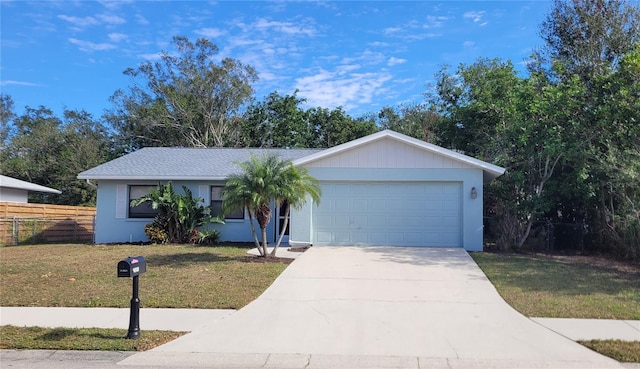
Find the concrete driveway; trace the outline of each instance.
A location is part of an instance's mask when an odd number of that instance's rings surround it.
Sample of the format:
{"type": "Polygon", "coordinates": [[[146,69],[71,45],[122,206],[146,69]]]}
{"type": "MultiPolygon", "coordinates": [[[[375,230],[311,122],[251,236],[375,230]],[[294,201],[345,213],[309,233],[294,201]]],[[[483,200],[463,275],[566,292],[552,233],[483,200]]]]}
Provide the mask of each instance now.
{"type": "Polygon", "coordinates": [[[191,333],[151,351],[132,356],[119,364],[169,365],[173,361],[185,358],[178,353],[192,353],[184,364],[214,366],[214,362],[227,367],[260,365],[267,367],[421,367],[466,368],[472,367],[519,368],[609,368],[620,367],[617,362],[595,353],[521,315],[505,303],[479,268],[463,249],[454,248],[332,247],[313,247],[295,260],[263,295],[249,305],[224,319],[205,324],[191,333]]]}

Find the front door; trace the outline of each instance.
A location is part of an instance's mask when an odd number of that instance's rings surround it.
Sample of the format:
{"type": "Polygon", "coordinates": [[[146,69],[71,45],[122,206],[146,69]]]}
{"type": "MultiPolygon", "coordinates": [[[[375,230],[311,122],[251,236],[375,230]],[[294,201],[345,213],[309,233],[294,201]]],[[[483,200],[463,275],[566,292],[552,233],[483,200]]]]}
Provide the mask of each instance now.
{"type": "MultiPolygon", "coordinates": [[[[276,242],[280,236],[281,231],[284,225],[285,219],[285,213],[287,204],[285,201],[281,206],[277,208],[276,215],[277,222],[276,233],[274,238],[274,242],[276,242]]],[[[289,219],[282,241],[283,244],[289,242],[290,223],[290,219],[289,219]]]]}

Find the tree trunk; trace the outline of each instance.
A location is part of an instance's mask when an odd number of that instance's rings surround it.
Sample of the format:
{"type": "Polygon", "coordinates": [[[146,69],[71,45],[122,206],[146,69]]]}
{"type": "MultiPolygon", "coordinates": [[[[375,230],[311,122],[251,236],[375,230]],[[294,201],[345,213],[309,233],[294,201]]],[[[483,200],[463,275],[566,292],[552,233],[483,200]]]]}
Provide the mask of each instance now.
{"type": "Polygon", "coordinates": [[[250,225],[255,245],[259,252],[261,256],[266,256],[263,252],[259,241],[257,235],[254,223],[253,222],[253,214],[250,209],[247,208],[248,213],[249,217],[250,225]]]}
{"type": "Polygon", "coordinates": [[[262,239],[262,248],[264,253],[263,256],[268,256],[267,249],[267,236],[266,229],[270,221],[271,215],[271,209],[269,204],[265,203],[260,205],[257,210],[256,214],[256,218],[261,229],[262,239]]]}
{"type": "Polygon", "coordinates": [[[276,256],[276,251],[280,244],[283,238],[287,228],[289,219],[290,210],[290,206],[288,203],[285,210],[285,214],[284,221],[281,231],[280,229],[280,234],[278,240],[271,253],[271,256],[274,257],[276,256]]]}
{"type": "Polygon", "coordinates": [[[267,237],[266,226],[265,228],[261,228],[262,238],[262,255],[266,257],[268,256],[267,245],[267,237]]]}

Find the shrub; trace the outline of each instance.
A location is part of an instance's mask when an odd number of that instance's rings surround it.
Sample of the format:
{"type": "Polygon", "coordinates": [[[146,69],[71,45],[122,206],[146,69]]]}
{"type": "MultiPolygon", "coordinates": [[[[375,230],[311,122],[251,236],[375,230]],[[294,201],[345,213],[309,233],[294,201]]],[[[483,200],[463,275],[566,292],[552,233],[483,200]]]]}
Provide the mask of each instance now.
{"type": "Polygon", "coordinates": [[[220,238],[220,232],[216,229],[212,230],[198,231],[197,238],[195,242],[195,243],[203,245],[212,245],[218,242],[220,238]]]}
{"type": "Polygon", "coordinates": [[[147,236],[151,242],[158,244],[164,244],[169,241],[169,237],[166,231],[163,226],[158,223],[154,221],[155,222],[149,223],[145,226],[144,231],[147,236]]]}

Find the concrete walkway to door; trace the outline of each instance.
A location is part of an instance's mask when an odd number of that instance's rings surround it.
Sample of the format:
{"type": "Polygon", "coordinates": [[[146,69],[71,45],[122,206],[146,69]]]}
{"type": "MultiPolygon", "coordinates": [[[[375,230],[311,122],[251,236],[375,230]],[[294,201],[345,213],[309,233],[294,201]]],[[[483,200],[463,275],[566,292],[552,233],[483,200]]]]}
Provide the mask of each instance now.
{"type": "Polygon", "coordinates": [[[324,368],[332,367],[489,368],[620,368],[617,362],[595,353],[519,314],[504,302],[478,267],[463,249],[437,248],[351,247],[313,247],[291,264],[264,294],[244,308],[225,318],[207,324],[176,340],[150,351],[134,355],[119,363],[123,365],[150,365],[167,366],[178,363],[183,366],[234,367],[324,368]]]}

